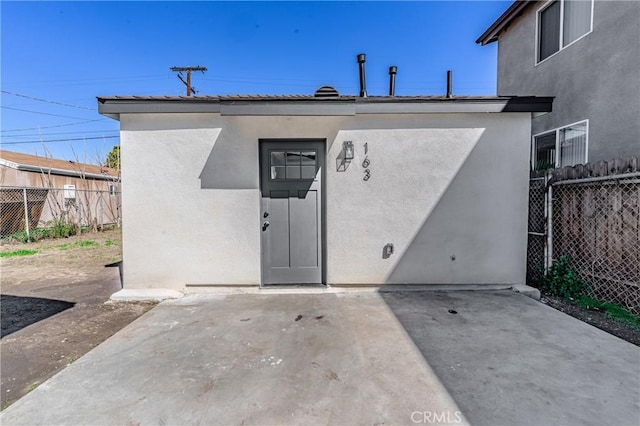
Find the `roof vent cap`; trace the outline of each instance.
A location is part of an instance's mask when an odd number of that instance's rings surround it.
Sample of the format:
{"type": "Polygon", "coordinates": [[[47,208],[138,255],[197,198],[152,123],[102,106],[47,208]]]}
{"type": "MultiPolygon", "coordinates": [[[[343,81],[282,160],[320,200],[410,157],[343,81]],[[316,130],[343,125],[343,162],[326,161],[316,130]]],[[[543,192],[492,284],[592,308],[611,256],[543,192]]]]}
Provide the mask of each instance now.
{"type": "Polygon", "coordinates": [[[319,87],[316,91],[315,90],[314,97],[323,98],[330,98],[339,97],[339,93],[338,92],[334,87],[327,85],[319,87]]]}

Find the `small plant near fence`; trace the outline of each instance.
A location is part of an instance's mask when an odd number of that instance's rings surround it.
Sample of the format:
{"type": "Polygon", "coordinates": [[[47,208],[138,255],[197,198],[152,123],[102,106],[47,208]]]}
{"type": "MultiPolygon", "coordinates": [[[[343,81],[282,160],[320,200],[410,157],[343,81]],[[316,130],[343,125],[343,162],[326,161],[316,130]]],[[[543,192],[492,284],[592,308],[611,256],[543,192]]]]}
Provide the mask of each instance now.
{"type": "Polygon", "coordinates": [[[533,172],[530,178],[529,193],[527,263],[527,282],[551,294],[576,298],[573,288],[581,286],[581,281],[589,284],[582,293],[597,301],[608,302],[623,307],[633,315],[640,316],[640,189],[640,159],[635,157],[564,167],[544,172],[533,172]]]}
{"type": "Polygon", "coordinates": [[[73,191],[62,188],[41,187],[37,188],[0,187],[0,235],[2,242],[20,242],[27,243],[49,238],[64,238],[90,231],[98,231],[116,228],[120,226],[120,196],[116,186],[111,184],[109,191],[97,189],[74,189],[73,191]]]}
{"type": "Polygon", "coordinates": [[[540,284],[541,290],[546,293],[564,298],[573,299],[577,298],[588,290],[588,286],[586,282],[581,279],[572,266],[571,258],[567,256],[561,256],[559,260],[553,264],[547,273],[542,278],[540,284]]]}
{"type": "Polygon", "coordinates": [[[631,313],[623,307],[614,303],[601,301],[585,295],[583,295],[577,300],[578,305],[585,309],[602,312],[608,317],[624,323],[635,328],[640,329],[640,317],[631,313]]]}
{"type": "Polygon", "coordinates": [[[59,220],[55,220],[51,229],[51,233],[54,238],[66,238],[78,234],[81,229],[79,229],[79,226],[69,221],[59,220]]]}
{"type": "Polygon", "coordinates": [[[67,221],[57,220],[49,223],[42,227],[31,228],[28,234],[26,229],[9,235],[2,238],[2,242],[10,242],[14,241],[23,243],[34,242],[44,239],[51,238],[66,238],[81,233],[78,231],[87,232],[88,228],[83,229],[76,224],[67,221]]]}
{"type": "Polygon", "coordinates": [[[587,295],[590,289],[589,284],[582,279],[573,267],[571,258],[568,256],[561,256],[558,261],[554,262],[552,266],[547,273],[543,275],[539,282],[539,288],[543,293],[575,301],[577,305],[584,309],[601,312],[609,318],[622,322],[634,328],[640,329],[640,316],[633,314],[623,307],[615,303],[603,301],[594,298],[587,295]]]}

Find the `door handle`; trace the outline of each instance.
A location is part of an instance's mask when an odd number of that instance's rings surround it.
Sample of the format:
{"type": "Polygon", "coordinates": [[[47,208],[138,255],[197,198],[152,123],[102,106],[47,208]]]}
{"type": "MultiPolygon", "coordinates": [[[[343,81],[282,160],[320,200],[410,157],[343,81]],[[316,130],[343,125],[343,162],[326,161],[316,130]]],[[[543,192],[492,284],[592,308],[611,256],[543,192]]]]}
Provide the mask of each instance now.
{"type": "Polygon", "coordinates": [[[269,226],[271,224],[267,221],[265,221],[262,226],[262,231],[265,231],[269,226]]]}

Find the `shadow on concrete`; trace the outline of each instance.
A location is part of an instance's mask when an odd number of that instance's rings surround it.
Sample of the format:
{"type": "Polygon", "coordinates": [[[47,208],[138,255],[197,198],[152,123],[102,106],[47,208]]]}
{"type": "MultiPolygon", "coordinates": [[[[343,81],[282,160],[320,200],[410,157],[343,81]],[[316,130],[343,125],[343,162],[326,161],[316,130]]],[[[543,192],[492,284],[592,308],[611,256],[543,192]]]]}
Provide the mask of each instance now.
{"type": "Polygon", "coordinates": [[[1,337],[5,337],[26,327],[73,307],[76,303],[58,300],[42,298],[7,295],[4,294],[0,296],[1,337]]]}
{"type": "Polygon", "coordinates": [[[123,286],[123,270],[122,261],[117,261],[119,262],[109,263],[111,264],[106,264],[105,267],[118,267],[120,284],[120,287],[122,290],[123,286]]]}
{"type": "Polygon", "coordinates": [[[637,403],[640,399],[639,352],[637,347],[530,298],[508,290],[458,291],[383,291],[381,296],[471,424],[478,425],[574,424],[589,425],[612,424],[634,424],[640,413],[637,403]]]}

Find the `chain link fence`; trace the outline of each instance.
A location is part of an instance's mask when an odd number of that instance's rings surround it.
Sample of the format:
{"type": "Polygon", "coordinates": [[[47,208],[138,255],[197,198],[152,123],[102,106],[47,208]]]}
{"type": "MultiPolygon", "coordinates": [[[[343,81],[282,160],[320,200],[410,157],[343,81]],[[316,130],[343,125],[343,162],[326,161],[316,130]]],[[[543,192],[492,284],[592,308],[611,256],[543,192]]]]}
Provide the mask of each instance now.
{"type": "Polygon", "coordinates": [[[109,224],[119,226],[121,221],[121,201],[119,189],[116,185],[112,185],[109,190],[87,190],[71,188],[36,188],[0,187],[0,236],[4,238],[23,233],[28,237],[39,229],[49,229],[61,223],[75,225],[82,228],[94,230],[102,229],[109,224]]]}
{"type": "Polygon", "coordinates": [[[620,177],[602,180],[564,181],[553,184],[553,211],[552,215],[553,239],[553,259],[558,259],[562,256],[567,256],[571,261],[576,273],[589,285],[588,295],[600,300],[613,302],[624,306],[634,313],[640,315],[640,177],[627,179],[620,177]]]}
{"type": "Polygon", "coordinates": [[[536,283],[541,279],[544,274],[544,268],[546,256],[546,194],[547,176],[530,178],[529,195],[528,237],[527,252],[527,283],[531,285],[536,283]]]}
{"type": "Polygon", "coordinates": [[[640,172],[580,178],[565,171],[556,170],[532,176],[530,180],[529,203],[529,230],[527,254],[527,280],[530,285],[537,286],[546,271],[556,261],[563,257],[569,258],[575,272],[588,286],[587,295],[599,300],[619,304],[635,314],[640,316],[640,172]]]}

